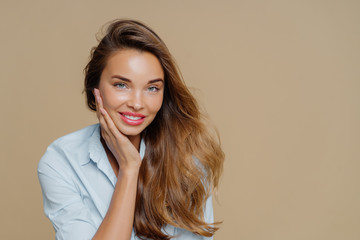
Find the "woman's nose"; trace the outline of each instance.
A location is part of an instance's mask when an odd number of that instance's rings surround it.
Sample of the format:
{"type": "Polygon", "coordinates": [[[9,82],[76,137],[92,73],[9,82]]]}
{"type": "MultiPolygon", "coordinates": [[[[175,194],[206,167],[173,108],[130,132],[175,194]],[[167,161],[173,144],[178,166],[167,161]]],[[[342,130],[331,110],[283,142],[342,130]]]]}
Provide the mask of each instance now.
{"type": "Polygon", "coordinates": [[[138,111],[142,109],[143,107],[143,97],[141,91],[134,91],[130,96],[128,103],[128,107],[132,108],[136,111],[138,111]]]}

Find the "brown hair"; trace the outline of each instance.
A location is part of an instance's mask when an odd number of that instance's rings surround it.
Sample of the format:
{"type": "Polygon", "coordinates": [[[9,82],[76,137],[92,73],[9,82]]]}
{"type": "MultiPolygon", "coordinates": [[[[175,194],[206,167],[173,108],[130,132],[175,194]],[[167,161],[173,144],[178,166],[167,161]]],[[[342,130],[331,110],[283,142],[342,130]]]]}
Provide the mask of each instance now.
{"type": "Polygon", "coordinates": [[[95,100],[92,91],[99,84],[101,74],[106,64],[107,58],[113,53],[122,49],[133,49],[150,52],[158,58],[164,70],[165,78],[164,100],[162,106],[154,120],[144,131],[142,135],[146,144],[146,152],[140,168],[135,211],[134,224],[136,235],[143,239],[170,239],[174,237],[160,231],[166,224],[185,229],[196,234],[209,237],[219,228],[213,223],[206,223],[203,218],[206,199],[210,196],[213,189],[217,188],[223,165],[224,155],[217,138],[210,134],[204,123],[197,102],[186,86],[175,62],[165,44],[153,30],[138,21],[128,20],[116,20],[110,24],[105,35],[97,47],[93,48],[90,60],[85,69],[85,90],[87,98],[87,103],[90,109],[96,110],[95,100]]]}

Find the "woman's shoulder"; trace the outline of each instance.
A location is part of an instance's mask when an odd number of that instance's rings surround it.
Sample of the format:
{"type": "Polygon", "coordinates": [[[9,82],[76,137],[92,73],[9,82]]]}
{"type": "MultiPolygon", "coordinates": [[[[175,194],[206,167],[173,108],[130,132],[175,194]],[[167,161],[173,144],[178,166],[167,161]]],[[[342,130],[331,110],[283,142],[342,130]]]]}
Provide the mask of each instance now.
{"type": "Polygon", "coordinates": [[[50,146],[64,147],[69,146],[76,146],[90,140],[94,133],[99,130],[99,124],[95,124],[88,126],[73,132],[65,135],[57,139],[50,144],[50,146]]]}
{"type": "Polygon", "coordinates": [[[57,139],[50,144],[47,148],[39,163],[39,166],[44,165],[55,165],[66,162],[72,161],[75,159],[80,159],[84,157],[89,154],[89,145],[92,142],[100,142],[100,129],[99,124],[94,124],[68,134],[57,139]]]}

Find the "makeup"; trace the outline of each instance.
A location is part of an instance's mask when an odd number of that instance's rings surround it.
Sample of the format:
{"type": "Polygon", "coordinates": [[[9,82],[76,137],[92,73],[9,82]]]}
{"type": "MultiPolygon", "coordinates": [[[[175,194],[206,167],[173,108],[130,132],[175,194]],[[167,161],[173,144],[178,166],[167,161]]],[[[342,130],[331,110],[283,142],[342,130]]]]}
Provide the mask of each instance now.
{"type": "Polygon", "coordinates": [[[120,116],[124,122],[130,125],[137,126],[135,125],[139,125],[144,122],[145,118],[145,116],[141,114],[129,112],[122,112],[121,111],[120,116]]]}

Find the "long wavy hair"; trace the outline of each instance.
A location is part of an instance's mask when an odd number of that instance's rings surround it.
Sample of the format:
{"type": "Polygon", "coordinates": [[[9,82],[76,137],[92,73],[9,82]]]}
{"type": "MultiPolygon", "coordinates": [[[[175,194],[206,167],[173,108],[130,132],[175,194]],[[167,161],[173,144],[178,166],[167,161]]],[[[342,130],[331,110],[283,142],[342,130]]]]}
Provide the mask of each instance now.
{"type": "Polygon", "coordinates": [[[100,41],[97,47],[92,48],[90,60],[85,69],[85,90],[88,107],[92,110],[96,110],[95,100],[92,92],[94,88],[98,86],[101,74],[106,64],[108,57],[115,52],[125,49],[135,49],[139,51],[146,51],[155,55],[161,63],[165,77],[165,84],[163,104],[152,123],[143,131],[142,136],[145,140],[146,150],[139,173],[134,220],[134,227],[136,235],[142,239],[170,239],[174,237],[163,232],[162,228],[168,224],[187,230],[196,234],[208,237],[212,236],[218,228],[216,223],[209,223],[204,221],[204,210],[206,200],[217,187],[223,166],[224,154],[221,148],[217,134],[212,134],[205,124],[203,116],[195,99],[186,86],[175,62],[165,44],[155,32],[141,22],[130,20],[115,20],[108,27],[104,37],[100,41]]]}

